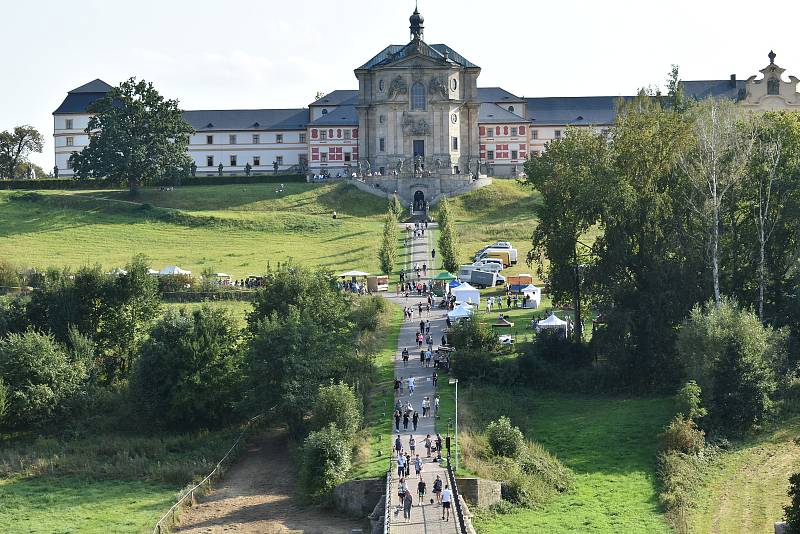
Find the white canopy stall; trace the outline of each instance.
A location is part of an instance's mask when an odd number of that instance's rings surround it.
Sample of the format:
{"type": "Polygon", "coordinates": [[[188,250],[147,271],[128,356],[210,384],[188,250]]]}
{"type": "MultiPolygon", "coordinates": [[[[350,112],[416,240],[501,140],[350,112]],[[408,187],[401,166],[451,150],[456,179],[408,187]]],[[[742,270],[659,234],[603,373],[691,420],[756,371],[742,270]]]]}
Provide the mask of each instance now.
{"type": "Polygon", "coordinates": [[[532,303],[532,308],[539,308],[541,301],[541,289],[532,284],[530,284],[519,290],[523,295],[527,295],[532,303]]]}
{"type": "Polygon", "coordinates": [[[536,329],[537,333],[545,329],[553,329],[557,330],[561,329],[566,337],[567,333],[568,322],[560,319],[553,313],[544,320],[538,322],[536,329]]]}
{"type": "Polygon", "coordinates": [[[473,313],[468,304],[461,303],[457,306],[451,311],[448,314],[448,318],[452,321],[459,320],[465,318],[471,317],[473,313]]]}
{"type": "Polygon", "coordinates": [[[451,294],[455,295],[456,303],[467,303],[475,305],[479,307],[480,305],[480,294],[479,290],[475,288],[468,283],[465,282],[455,288],[451,289],[451,294]]]}
{"type": "Polygon", "coordinates": [[[161,276],[178,275],[191,276],[191,271],[184,270],[177,266],[169,266],[160,270],[158,274],[161,276]]]}

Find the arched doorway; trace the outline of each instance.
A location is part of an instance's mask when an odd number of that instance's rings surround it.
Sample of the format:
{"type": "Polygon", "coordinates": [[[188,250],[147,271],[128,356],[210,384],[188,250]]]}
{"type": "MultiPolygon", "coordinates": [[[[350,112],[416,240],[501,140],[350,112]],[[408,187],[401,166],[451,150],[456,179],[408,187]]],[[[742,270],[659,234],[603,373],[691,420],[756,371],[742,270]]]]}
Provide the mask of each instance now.
{"type": "Polygon", "coordinates": [[[425,207],[425,196],[423,191],[417,190],[414,194],[414,211],[424,211],[425,207]]]}

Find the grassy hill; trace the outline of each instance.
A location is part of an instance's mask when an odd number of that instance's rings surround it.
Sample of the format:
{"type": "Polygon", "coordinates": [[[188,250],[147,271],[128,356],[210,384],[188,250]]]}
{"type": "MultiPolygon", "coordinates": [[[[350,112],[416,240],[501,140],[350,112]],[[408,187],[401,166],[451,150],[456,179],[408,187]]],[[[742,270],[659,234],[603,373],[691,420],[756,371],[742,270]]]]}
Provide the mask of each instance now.
{"type": "Polygon", "coordinates": [[[267,264],[293,259],[301,264],[318,265],[335,270],[351,268],[377,272],[377,250],[385,201],[342,184],[328,185],[287,184],[284,191],[276,191],[276,184],[194,187],[165,191],[145,188],[133,203],[124,191],[39,192],[33,193],[0,192],[0,256],[24,266],[76,266],[99,263],[107,269],[123,265],[136,253],[146,253],[156,268],[174,264],[198,273],[207,266],[240,278],[262,272],[267,264]],[[336,221],[330,215],[335,209],[339,213],[336,221]]]}

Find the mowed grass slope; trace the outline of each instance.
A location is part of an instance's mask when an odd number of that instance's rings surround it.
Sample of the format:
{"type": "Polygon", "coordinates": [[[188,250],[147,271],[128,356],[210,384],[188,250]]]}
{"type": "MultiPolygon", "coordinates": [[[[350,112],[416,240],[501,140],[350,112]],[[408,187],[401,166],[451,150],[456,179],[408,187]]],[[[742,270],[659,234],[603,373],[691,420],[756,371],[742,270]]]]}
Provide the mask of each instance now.
{"type": "Polygon", "coordinates": [[[796,441],[800,428],[800,418],[795,418],[776,429],[738,445],[731,451],[722,454],[713,461],[707,475],[705,484],[697,492],[697,507],[691,512],[689,523],[692,532],[719,534],[768,534],[773,532],[773,523],[783,518],[783,507],[789,504],[788,489],[788,479],[794,473],[800,471],[800,446],[796,441]]]}
{"type": "Polygon", "coordinates": [[[68,533],[102,534],[109,533],[150,533],[156,520],[175,502],[177,487],[142,481],[88,480],[78,477],[68,476],[64,477],[45,477],[0,479],[0,532],[41,534],[68,533]]]}
{"type": "Polygon", "coordinates": [[[45,191],[31,200],[11,200],[15,192],[0,192],[0,256],[24,266],[78,266],[98,263],[107,268],[122,266],[136,253],[146,253],[155,268],[175,264],[199,274],[207,266],[239,278],[263,272],[267,265],[292,259],[302,264],[320,266],[334,270],[354,268],[377,272],[377,251],[381,229],[380,219],[386,208],[386,201],[343,184],[329,185],[287,184],[284,191],[277,193],[275,184],[180,187],[173,191],[143,190],[136,201],[147,206],[127,202],[127,193],[106,191],[74,192],[45,191]],[[335,209],[340,217],[333,221],[331,214],[335,209]]]}
{"type": "Polygon", "coordinates": [[[532,188],[524,185],[515,180],[503,180],[495,179],[492,185],[449,200],[458,235],[458,259],[463,264],[471,263],[475,252],[487,244],[497,241],[510,241],[519,251],[518,265],[503,271],[503,275],[531,272],[525,264],[525,257],[531,246],[531,237],[536,225],[535,207],[541,200],[539,193],[532,188]]]}
{"type": "Polygon", "coordinates": [[[656,470],[657,436],[673,412],[673,403],[669,398],[631,399],[542,393],[523,388],[482,387],[461,389],[461,416],[473,430],[482,430],[487,422],[507,414],[514,424],[520,427],[528,438],[537,441],[576,473],[576,490],[534,510],[521,510],[505,515],[484,514],[475,523],[479,531],[495,534],[510,534],[544,532],[549,534],[596,533],[608,534],[627,533],[669,533],[669,528],[658,505],[656,470]]]}

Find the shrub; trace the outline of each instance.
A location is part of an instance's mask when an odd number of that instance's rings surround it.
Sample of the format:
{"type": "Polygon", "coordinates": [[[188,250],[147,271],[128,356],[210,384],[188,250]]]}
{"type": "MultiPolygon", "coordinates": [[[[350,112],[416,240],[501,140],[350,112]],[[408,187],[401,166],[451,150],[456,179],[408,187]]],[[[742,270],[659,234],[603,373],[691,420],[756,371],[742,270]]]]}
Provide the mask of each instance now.
{"type": "Polygon", "coordinates": [[[381,297],[373,296],[363,298],[356,300],[356,306],[352,314],[352,318],[358,331],[376,331],[379,327],[381,318],[388,308],[387,300],[381,297]]]}
{"type": "Polygon", "coordinates": [[[15,265],[4,259],[0,259],[0,294],[7,288],[19,287],[20,283],[20,279],[18,271],[15,265]]]}
{"type": "Polygon", "coordinates": [[[764,420],[772,409],[772,396],[777,387],[777,377],[784,369],[787,359],[787,334],[783,331],[776,331],[762,324],[752,311],[739,309],[734,301],[723,301],[719,308],[709,301],[705,310],[695,307],[681,329],[678,339],[678,353],[691,377],[695,378],[706,394],[706,402],[712,424],[725,433],[737,435],[747,431],[764,420]]]}
{"type": "Polygon", "coordinates": [[[508,417],[502,416],[496,421],[491,421],[486,428],[486,434],[492,452],[497,455],[512,458],[517,458],[522,450],[524,445],[524,438],[522,433],[519,428],[512,425],[508,417]]]}
{"type": "Polygon", "coordinates": [[[311,433],[306,438],[301,450],[301,461],[299,475],[299,481],[305,495],[315,502],[324,501],[330,498],[333,488],[344,480],[345,476],[351,465],[352,443],[349,436],[333,424],[322,429],[311,433]]]}
{"type": "Polygon", "coordinates": [[[187,429],[215,427],[230,423],[230,416],[237,398],[241,381],[241,355],[239,349],[239,335],[232,318],[225,311],[205,306],[189,314],[185,309],[168,312],[153,329],[148,340],[144,344],[132,378],[131,391],[134,399],[142,408],[145,415],[152,420],[187,429]]]}
{"type": "Polygon", "coordinates": [[[322,429],[333,424],[347,436],[352,436],[361,428],[362,420],[362,410],[360,402],[352,388],[343,382],[321,386],[312,409],[312,427],[317,430],[322,429]]]}
{"type": "Polygon", "coordinates": [[[785,534],[800,534],[800,473],[794,473],[789,480],[790,486],[788,492],[790,499],[790,504],[784,508],[786,527],[785,534]]]}
{"type": "Polygon", "coordinates": [[[72,360],[63,346],[55,341],[52,335],[29,330],[21,334],[11,334],[0,342],[0,376],[5,384],[5,427],[18,428],[45,424],[68,410],[71,398],[80,390],[86,377],[86,370],[81,362],[72,360]]]}
{"type": "Polygon", "coordinates": [[[467,350],[490,351],[496,350],[499,346],[498,337],[489,326],[482,324],[478,318],[474,316],[461,321],[454,325],[451,332],[448,337],[452,345],[456,346],[460,351],[467,350]]]}
{"type": "Polygon", "coordinates": [[[694,421],[681,413],[672,420],[667,426],[661,436],[661,446],[664,451],[675,451],[690,454],[697,453],[704,449],[705,445],[705,434],[702,430],[698,429],[694,421]]]}
{"type": "Polygon", "coordinates": [[[707,410],[702,407],[701,389],[695,380],[689,380],[681,389],[678,394],[676,399],[677,409],[677,414],[682,414],[687,418],[693,421],[696,421],[707,415],[707,410]]]}
{"type": "Polygon", "coordinates": [[[662,490],[659,496],[662,505],[666,511],[668,520],[678,534],[689,534],[688,519],[689,511],[694,505],[694,490],[702,485],[706,461],[698,455],[689,455],[675,451],[659,454],[658,465],[658,476],[662,484],[662,490]]]}

